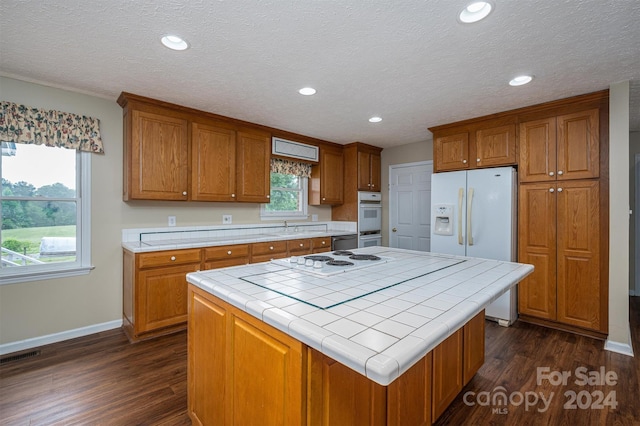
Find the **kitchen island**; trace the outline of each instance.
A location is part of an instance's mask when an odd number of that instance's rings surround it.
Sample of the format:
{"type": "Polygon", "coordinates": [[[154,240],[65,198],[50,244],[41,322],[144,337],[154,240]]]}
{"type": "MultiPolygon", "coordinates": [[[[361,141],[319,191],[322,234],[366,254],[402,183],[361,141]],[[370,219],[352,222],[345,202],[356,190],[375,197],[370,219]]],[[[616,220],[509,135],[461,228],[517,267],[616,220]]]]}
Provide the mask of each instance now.
{"type": "MultiPolygon", "coordinates": [[[[195,424],[353,424],[429,424],[441,414],[484,361],[484,308],[531,272],[534,268],[529,265],[379,247],[353,250],[357,254],[373,255],[377,260],[352,262],[354,266],[318,267],[318,261],[305,265],[296,258],[187,274],[189,289],[189,370],[188,375],[189,413],[195,424]]],[[[348,257],[323,253],[337,260],[349,261],[348,257]]]]}

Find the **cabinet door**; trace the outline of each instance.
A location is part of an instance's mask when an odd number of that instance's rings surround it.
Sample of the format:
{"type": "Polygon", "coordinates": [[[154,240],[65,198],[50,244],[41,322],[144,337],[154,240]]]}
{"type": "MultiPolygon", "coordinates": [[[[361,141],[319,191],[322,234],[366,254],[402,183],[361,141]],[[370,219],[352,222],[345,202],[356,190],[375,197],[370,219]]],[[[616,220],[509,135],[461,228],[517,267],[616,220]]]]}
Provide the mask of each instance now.
{"type": "MultiPolygon", "coordinates": [[[[230,377],[226,391],[231,398],[232,418],[228,418],[228,424],[239,425],[294,425],[303,424],[304,416],[303,390],[306,386],[303,382],[303,347],[301,342],[243,313],[233,314],[229,327],[230,349],[230,377]]],[[[209,394],[212,398],[216,398],[217,394],[209,394]]]]}
{"type": "Polygon", "coordinates": [[[599,246],[600,227],[599,218],[599,183],[595,181],[573,181],[557,183],[558,222],[558,262],[557,269],[558,291],[557,314],[558,320],[564,323],[595,330],[606,331],[603,327],[605,320],[601,315],[600,269],[599,246]]]}
{"type": "Polygon", "coordinates": [[[236,190],[236,197],[238,201],[258,203],[268,203],[270,196],[270,163],[271,139],[269,135],[254,133],[250,133],[241,131],[237,133],[236,190]]]}
{"type": "Polygon", "coordinates": [[[476,133],[476,167],[489,167],[516,164],[516,135],[515,124],[488,129],[478,130],[476,133]]]}
{"type": "Polygon", "coordinates": [[[363,151],[358,151],[357,156],[358,178],[358,190],[363,191],[371,191],[371,172],[370,153],[363,151]]]}
{"type": "Polygon", "coordinates": [[[462,389],[463,385],[462,368],[463,362],[462,358],[463,352],[463,345],[462,340],[463,330],[461,328],[445,340],[433,350],[433,370],[432,403],[432,421],[435,422],[451,403],[462,389]]]}
{"type": "Polygon", "coordinates": [[[320,204],[325,204],[334,205],[343,203],[343,177],[344,163],[342,151],[325,150],[321,148],[321,166],[322,170],[320,180],[320,193],[321,195],[320,204]]]}
{"type": "MultiPolygon", "coordinates": [[[[308,402],[309,400],[308,413],[309,425],[313,426],[330,425],[386,425],[386,401],[385,388],[350,368],[310,348],[309,388],[308,402]]],[[[416,398],[416,393],[410,395],[416,398]]]]}
{"type": "Polygon", "coordinates": [[[188,128],[187,121],[173,117],[134,110],[132,112],[130,161],[125,167],[130,167],[130,173],[126,173],[131,181],[124,184],[129,184],[128,199],[162,200],[186,200],[188,187],[188,128]]]}
{"type": "Polygon", "coordinates": [[[519,250],[518,255],[518,262],[534,265],[534,272],[518,284],[518,305],[520,313],[540,318],[556,320],[556,203],[555,184],[540,183],[538,184],[524,184],[519,186],[518,241],[519,250]]]}
{"type": "Polygon", "coordinates": [[[200,267],[200,263],[181,266],[146,269],[138,273],[138,288],[135,318],[137,334],[179,324],[187,321],[187,289],[186,274],[197,271],[200,267]]]}
{"type": "Polygon", "coordinates": [[[380,192],[381,190],[381,155],[371,153],[370,158],[371,191],[375,191],[380,192]]]}
{"type": "Polygon", "coordinates": [[[483,310],[463,326],[463,386],[467,384],[484,363],[485,355],[485,311],[483,310]]]}
{"type": "Polygon", "coordinates": [[[236,175],[236,136],[235,131],[198,123],[192,123],[192,160],[191,199],[201,201],[235,201],[236,175]]]}
{"type": "Polygon", "coordinates": [[[519,154],[518,173],[520,182],[555,181],[556,163],[556,120],[553,116],[552,118],[520,123],[519,142],[519,154]]]}
{"type": "Polygon", "coordinates": [[[311,240],[311,245],[312,253],[319,253],[326,252],[331,250],[331,237],[318,237],[311,240]]]}
{"type": "Polygon", "coordinates": [[[557,120],[558,137],[557,156],[557,180],[563,180],[599,177],[599,109],[593,109],[587,111],[559,116],[557,120]]]}
{"type": "Polygon", "coordinates": [[[451,170],[469,169],[469,163],[468,159],[469,151],[469,138],[467,132],[458,134],[436,138],[434,143],[435,147],[436,163],[436,172],[451,170]]]}
{"type": "Polygon", "coordinates": [[[225,417],[225,402],[228,397],[225,393],[227,354],[227,337],[226,328],[228,312],[222,305],[215,303],[193,290],[194,286],[190,286],[189,295],[188,346],[188,414],[195,425],[228,424],[225,417]]]}

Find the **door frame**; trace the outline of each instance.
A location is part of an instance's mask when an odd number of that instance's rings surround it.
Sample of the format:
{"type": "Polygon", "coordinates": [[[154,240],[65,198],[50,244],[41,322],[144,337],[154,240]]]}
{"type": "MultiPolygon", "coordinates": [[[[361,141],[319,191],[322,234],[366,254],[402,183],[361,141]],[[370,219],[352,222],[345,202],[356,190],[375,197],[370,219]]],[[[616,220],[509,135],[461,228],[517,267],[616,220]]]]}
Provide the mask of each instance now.
{"type": "MultiPolygon", "coordinates": [[[[387,229],[388,241],[389,247],[391,247],[392,224],[391,203],[391,183],[392,171],[393,169],[409,167],[418,166],[425,166],[432,165],[432,174],[434,174],[433,167],[433,160],[427,160],[423,161],[406,163],[391,164],[389,165],[388,174],[389,177],[388,182],[388,189],[389,187],[388,195],[389,199],[388,204],[388,225],[387,229]]],[[[431,213],[429,210],[429,220],[431,213]]]]}
{"type": "Polygon", "coordinates": [[[634,275],[635,279],[635,296],[640,296],[640,154],[635,154],[635,168],[634,166],[635,174],[635,204],[634,208],[635,226],[635,248],[634,257],[635,271],[634,275]]]}

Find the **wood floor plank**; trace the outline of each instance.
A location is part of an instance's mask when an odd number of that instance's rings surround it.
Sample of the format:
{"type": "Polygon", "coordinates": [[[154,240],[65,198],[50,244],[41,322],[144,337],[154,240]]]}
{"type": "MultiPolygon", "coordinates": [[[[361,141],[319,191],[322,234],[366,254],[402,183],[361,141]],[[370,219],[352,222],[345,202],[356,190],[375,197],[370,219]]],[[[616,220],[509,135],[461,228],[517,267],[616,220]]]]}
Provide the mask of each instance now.
{"type": "MultiPolygon", "coordinates": [[[[520,322],[507,329],[487,321],[485,363],[436,423],[440,425],[640,425],[640,298],[632,297],[630,302],[632,338],[636,354],[634,358],[603,350],[603,341],[520,322]],[[493,410],[497,406],[465,403],[465,394],[469,392],[491,394],[501,386],[507,394],[534,392],[547,398],[553,394],[552,404],[542,412],[543,404],[527,408],[523,405],[508,404],[505,414],[493,410]],[[618,405],[615,409],[565,409],[566,392],[615,392],[618,405]],[[601,366],[616,373],[619,379],[614,386],[579,386],[574,383],[576,368],[583,367],[596,372],[601,366]],[[569,371],[573,374],[566,385],[557,386],[545,381],[537,383],[537,367],[548,367],[552,371],[569,371]]],[[[186,413],[187,396],[186,373],[187,352],[186,331],[130,345],[121,330],[112,330],[42,347],[40,356],[5,363],[0,366],[0,422],[1,426],[48,425],[146,425],[179,426],[192,424],[186,413]]],[[[467,401],[476,401],[467,395],[467,401]]]]}

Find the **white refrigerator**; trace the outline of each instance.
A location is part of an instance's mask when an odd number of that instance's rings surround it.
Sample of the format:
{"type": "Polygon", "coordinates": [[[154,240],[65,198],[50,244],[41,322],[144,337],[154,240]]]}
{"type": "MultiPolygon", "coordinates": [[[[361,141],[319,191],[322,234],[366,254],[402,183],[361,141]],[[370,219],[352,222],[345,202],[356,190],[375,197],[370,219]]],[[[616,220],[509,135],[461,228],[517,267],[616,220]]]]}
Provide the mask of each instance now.
{"type": "MultiPolygon", "coordinates": [[[[431,210],[431,252],[507,261],[516,261],[517,210],[517,177],[515,169],[511,167],[501,167],[464,171],[437,173],[432,175],[431,210]]],[[[510,326],[517,318],[517,291],[515,287],[486,308],[486,318],[498,321],[499,325],[510,326]]]]}

